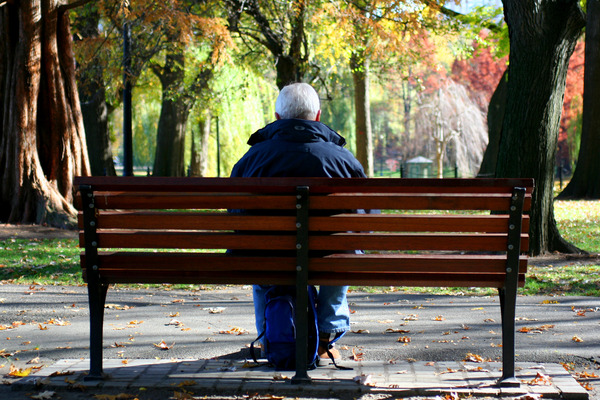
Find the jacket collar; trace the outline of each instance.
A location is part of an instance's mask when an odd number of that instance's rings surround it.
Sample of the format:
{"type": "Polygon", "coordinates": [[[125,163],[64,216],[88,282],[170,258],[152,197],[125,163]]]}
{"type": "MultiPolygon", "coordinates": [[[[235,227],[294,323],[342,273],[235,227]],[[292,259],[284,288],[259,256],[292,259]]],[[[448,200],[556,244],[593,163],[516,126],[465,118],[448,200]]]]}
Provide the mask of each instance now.
{"type": "Polygon", "coordinates": [[[320,141],[331,142],[343,147],[346,143],[345,139],[331,128],[321,122],[298,119],[283,119],[275,121],[260,129],[251,135],[248,141],[248,145],[253,145],[264,141],[276,138],[288,141],[306,143],[320,141]]]}

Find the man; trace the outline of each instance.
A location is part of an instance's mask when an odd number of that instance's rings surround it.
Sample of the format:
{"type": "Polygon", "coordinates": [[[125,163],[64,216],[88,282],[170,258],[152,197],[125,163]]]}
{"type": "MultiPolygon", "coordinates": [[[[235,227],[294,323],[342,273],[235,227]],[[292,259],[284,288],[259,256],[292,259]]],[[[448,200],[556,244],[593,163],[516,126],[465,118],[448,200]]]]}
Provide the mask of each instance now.
{"type": "MultiPolygon", "coordinates": [[[[344,146],[346,142],[344,138],[320,121],[321,112],[318,94],[313,87],[305,83],[294,83],[283,88],[276,101],[275,112],[276,121],[259,130],[250,136],[248,143],[251,147],[233,168],[231,177],[365,177],[364,170],[358,161],[344,146]]],[[[348,286],[320,286],[317,303],[317,315],[319,331],[319,347],[318,354],[321,359],[326,355],[328,348],[335,361],[340,358],[340,354],[330,343],[338,338],[350,328],[349,319],[349,311],[346,296],[348,286]]],[[[264,320],[264,297],[265,287],[256,284],[253,289],[257,332],[262,332],[264,320]]]]}

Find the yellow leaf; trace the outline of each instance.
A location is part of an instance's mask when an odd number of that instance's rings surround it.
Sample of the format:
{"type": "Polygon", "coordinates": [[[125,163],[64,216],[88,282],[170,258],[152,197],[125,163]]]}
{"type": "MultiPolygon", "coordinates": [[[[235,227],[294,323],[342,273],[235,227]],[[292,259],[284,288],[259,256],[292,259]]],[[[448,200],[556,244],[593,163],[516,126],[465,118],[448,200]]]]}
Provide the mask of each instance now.
{"type": "Polygon", "coordinates": [[[29,375],[32,372],[33,368],[21,369],[12,364],[11,364],[9,373],[8,374],[9,376],[20,377],[25,377],[29,375]]]}

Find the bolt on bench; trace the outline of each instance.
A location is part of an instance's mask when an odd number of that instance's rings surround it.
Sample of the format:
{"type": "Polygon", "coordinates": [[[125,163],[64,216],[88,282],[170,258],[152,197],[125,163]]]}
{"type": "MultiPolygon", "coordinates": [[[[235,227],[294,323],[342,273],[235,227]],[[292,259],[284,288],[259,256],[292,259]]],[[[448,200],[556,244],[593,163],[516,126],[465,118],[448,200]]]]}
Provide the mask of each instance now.
{"type": "MultiPolygon", "coordinates": [[[[515,374],[515,316],[517,288],[524,285],[527,263],[529,212],[534,184],[532,179],[396,179],[352,178],[237,178],[77,177],[80,242],[83,277],[88,285],[90,316],[90,342],[91,364],[88,379],[102,379],[103,313],[109,284],[123,283],[269,284],[296,285],[298,310],[307,310],[307,285],[410,286],[424,287],[489,287],[498,289],[502,318],[502,351],[503,373],[498,384],[505,386],[519,386],[515,374]],[[355,254],[354,250],[364,250],[364,254],[355,254]],[[355,210],[368,210],[363,215],[355,210]]],[[[292,383],[310,382],[306,365],[307,331],[299,328],[297,343],[296,371],[292,383]]],[[[306,326],[306,312],[297,316],[299,327],[306,326]]]]}

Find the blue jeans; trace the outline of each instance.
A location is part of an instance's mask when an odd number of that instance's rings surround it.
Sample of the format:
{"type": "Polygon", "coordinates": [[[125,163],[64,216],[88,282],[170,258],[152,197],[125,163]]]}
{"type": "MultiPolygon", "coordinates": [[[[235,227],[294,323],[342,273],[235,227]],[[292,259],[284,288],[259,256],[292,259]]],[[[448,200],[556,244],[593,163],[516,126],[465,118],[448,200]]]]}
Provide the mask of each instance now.
{"type": "MultiPolygon", "coordinates": [[[[320,333],[340,333],[350,330],[350,314],[346,297],[348,286],[320,286],[318,291],[317,308],[317,320],[320,333]]],[[[264,330],[265,292],[268,286],[258,285],[253,285],[253,293],[255,312],[255,321],[258,334],[264,330]]]]}

